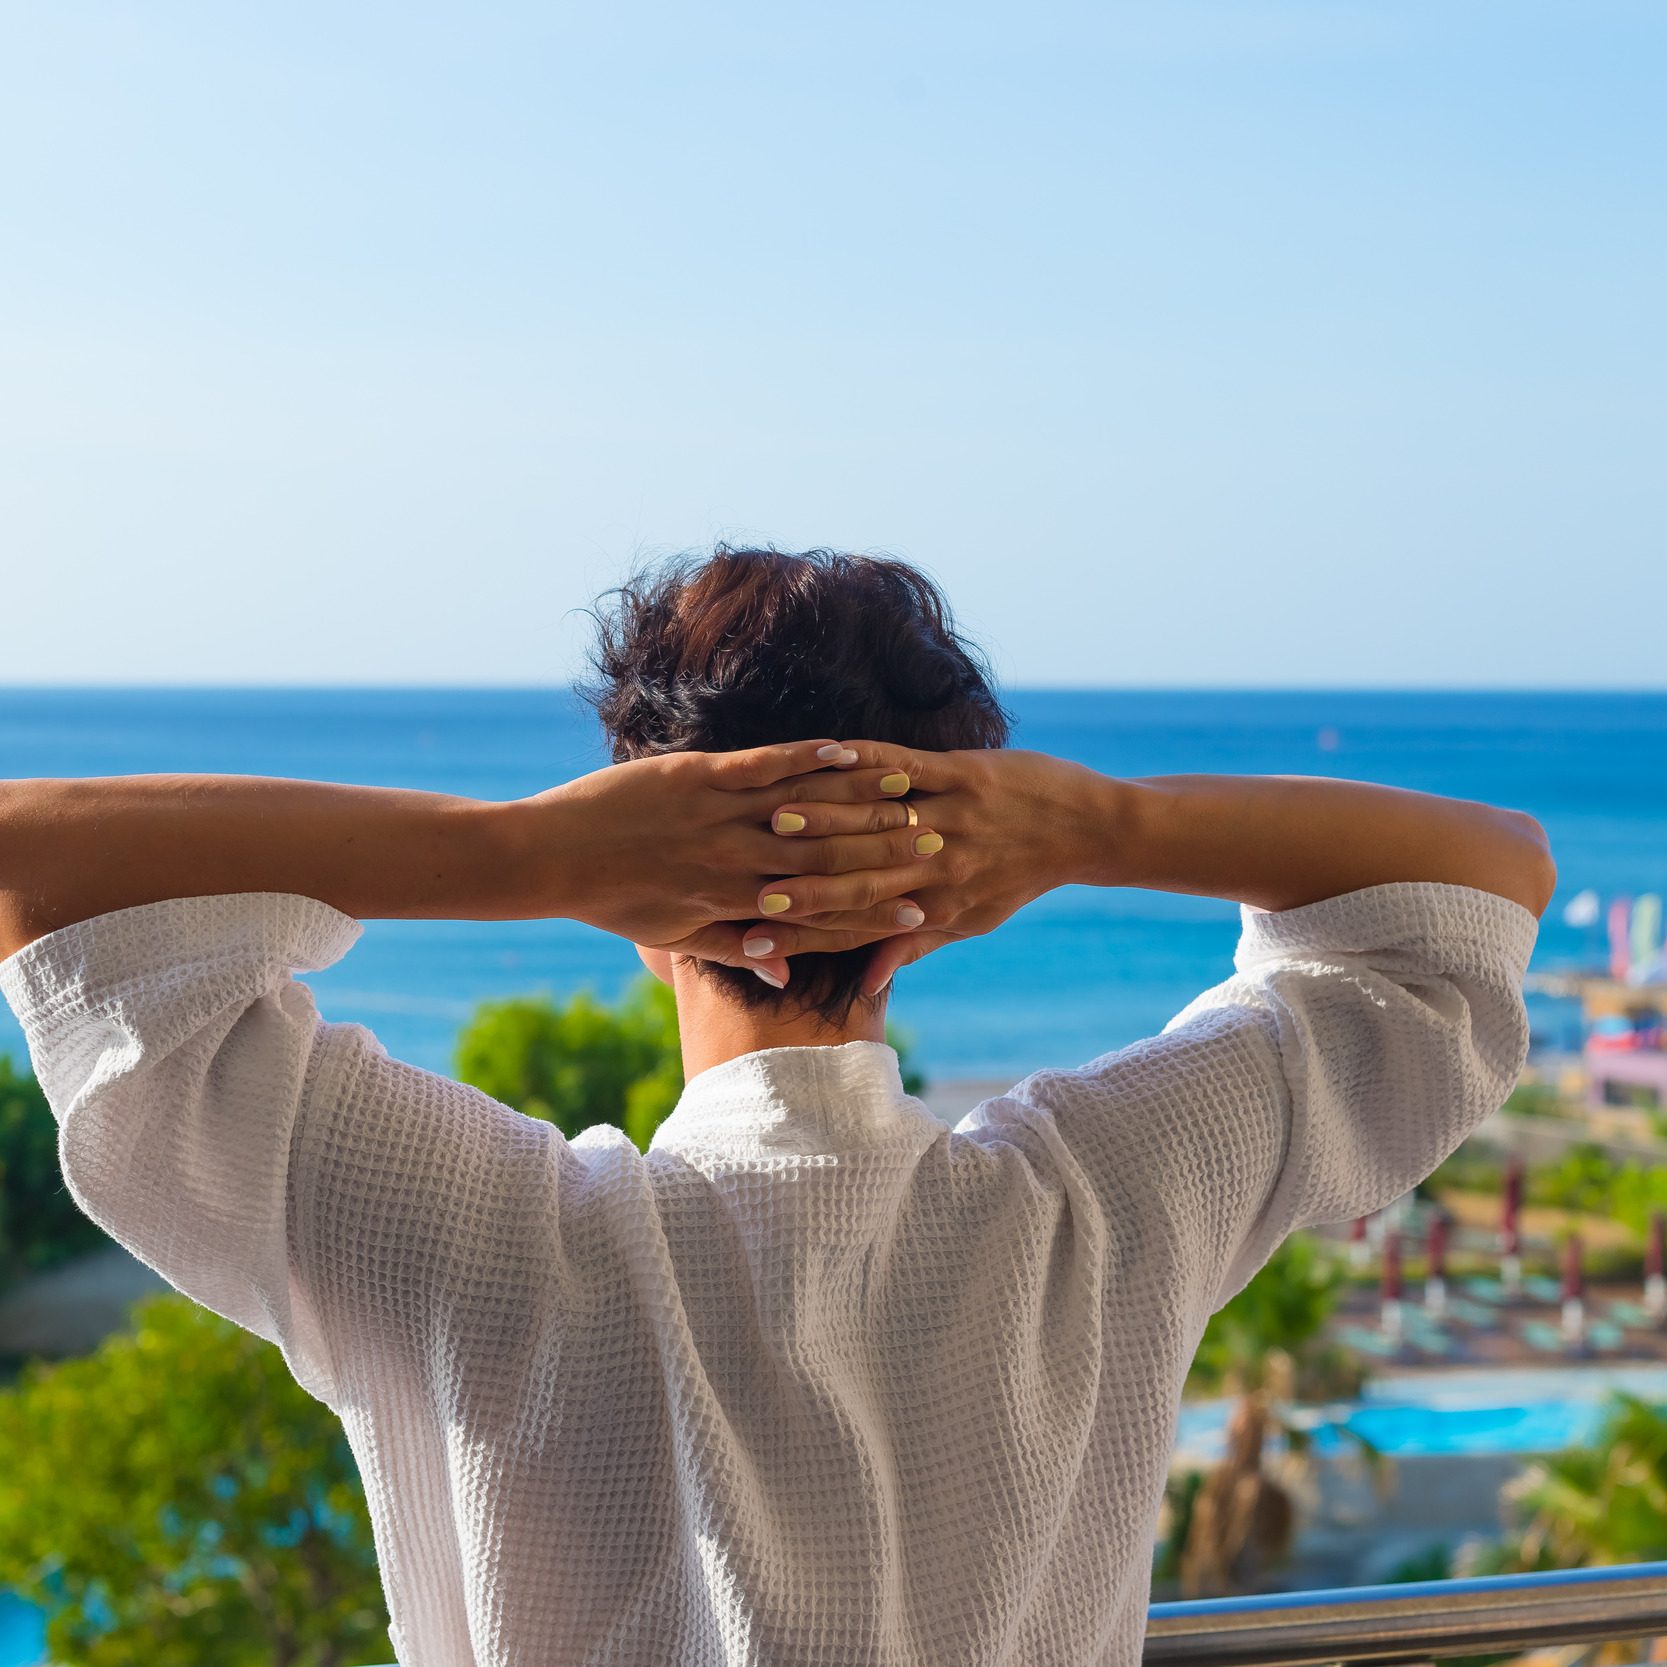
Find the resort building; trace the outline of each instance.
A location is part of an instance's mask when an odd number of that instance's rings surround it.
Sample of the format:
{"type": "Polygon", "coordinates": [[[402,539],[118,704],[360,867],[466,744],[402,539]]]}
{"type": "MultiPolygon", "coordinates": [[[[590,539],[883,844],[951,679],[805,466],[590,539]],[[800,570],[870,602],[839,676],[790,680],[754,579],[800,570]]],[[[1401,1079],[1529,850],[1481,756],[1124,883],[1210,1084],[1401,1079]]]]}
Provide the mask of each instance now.
{"type": "Polygon", "coordinates": [[[1610,1109],[1630,1109],[1659,1114],[1667,1113],[1667,981],[1639,984],[1618,981],[1608,974],[1530,973],[1525,986],[1532,992],[1579,1001],[1583,1039],[1579,1061],[1581,1095],[1590,1113],[1600,1113],[1610,1109]]]}

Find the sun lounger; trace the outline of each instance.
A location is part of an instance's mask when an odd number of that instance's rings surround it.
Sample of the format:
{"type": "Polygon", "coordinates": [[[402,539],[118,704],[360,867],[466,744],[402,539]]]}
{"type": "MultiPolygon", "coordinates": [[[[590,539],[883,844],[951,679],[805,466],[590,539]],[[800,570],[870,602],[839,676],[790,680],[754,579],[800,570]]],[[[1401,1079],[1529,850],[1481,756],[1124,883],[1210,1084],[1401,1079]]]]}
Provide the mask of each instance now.
{"type": "Polygon", "coordinates": [[[1624,1334],[1619,1327],[1600,1321],[1588,1322],[1584,1348],[1566,1342],[1560,1326],[1538,1321],[1530,1321],[1523,1324],[1521,1333],[1524,1340],[1537,1350],[1547,1354],[1565,1356],[1572,1354],[1607,1352],[1621,1348],[1624,1344],[1624,1334]]]}
{"type": "Polygon", "coordinates": [[[1608,1305],[1606,1317],[1617,1324],[1630,1329],[1658,1329],[1661,1322],[1651,1317],[1642,1305],[1624,1301],[1613,1301],[1608,1305]]]}
{"type": "Polygon", "coordinates": [[[1419,1352],[1445,1358],[1457,1352],[1457,1344],[1452,1335],[1431,1323],[1413,1323],[1407,1327],[1408,1340],[1419,1352]]]}
{"type": "Polygon", "coordinates": [[[1439,1358],[1448,1358],[1460,1352],[1453,1337],[1409,1307],[1404,1322],[1404,1340],[1398,1343],[1380,1330],[1362,1326],[1340,1328],[1337,1335],[1345,1345],[1361,1353],[1382,1359],[1410,1359],[1420,1355],[1433,1355],[1439,1358]]]}
{"type": "Polygon", "coordinates": [[[1512,1299],[1501,1281],[1495,1278],[1478,1276],[1459,1281],[1459,1287],[1468,1298],[1480,1303],[1490,1305],[1504,1305],[1512,1299]]]}
{"type": "Polygon", "coordinates": [[[1403,1352],[1403,1347],[1380,1331],[1365,1327],[1345,1327],[1339,1329],[1337,1335],[1346,1346],[1361,1353],[1383,1358],[1395,1358],[1403,1352]]]}
{"type": "Polygon", "coordinates": [[[1612,1350],[1622,1347],[1624,1342],[1624,1334],[1619,1326],[1600,1320],[1592,1320],[1587,1327],[1587,1338],[1592,1347],[1599,1350],[1612,1350]]]}
{"type": "Polygon", "coordinates": [[[1526,1294],[1540,1301],[1560,1304],[1562,1299],[1562,1287],[1560,1281],[1543,1275],[1525,1276],[1523,1283],[1523,1289],[1526,1294]]]}
{"type": "Polygon", "coordinates": [[[1497,1330],[1502,1322],[1502,1316],[1498,1309],[1485,1303],[1475,1302],[1460,1298],[1449,1300],[1448,1311],[1452,1318],[1473,1329],[1484,1330],[1497,1330]]]}

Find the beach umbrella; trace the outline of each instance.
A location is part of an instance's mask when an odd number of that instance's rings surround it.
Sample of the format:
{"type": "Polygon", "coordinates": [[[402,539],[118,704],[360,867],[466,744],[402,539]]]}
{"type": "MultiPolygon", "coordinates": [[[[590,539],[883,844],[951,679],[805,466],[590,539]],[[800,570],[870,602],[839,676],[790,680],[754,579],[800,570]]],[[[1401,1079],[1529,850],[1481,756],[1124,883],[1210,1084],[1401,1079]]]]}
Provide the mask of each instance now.
{"type": "Polygon", "coordinates": [[[1381,1319],[1383,1330],[1397,1341],[1402,1333],[1402,1271],[1399,1232],[1391,1231],[1385,1235],[1382,1253],[1381,1294],[1381,1319]]]}
{"type": "Polygon", "coordinates": [[[1582,1250],[1579,1234],[1571,1234],[1564,1247],[1562,1275],[1562,1320],[1564,1339],[1571,1344],[1578,1345],[1584,1342],[1585,1327],[1582,1250]]]}
{"type": "Polygon", "coordinates": [[[1667,1216],[1659,1209],[1651,1213],[1645,1253],[1645,1305],[1650,1317],[1658,1319],[1667,1316],[1667,1216]]]}
{"type": "Polygon", "coordinates": [[[1449,1221],[1445,1211],[1438,1209],[1432,1213],[1427,1227],[1426,1246],[1427,1266],[1425,1286],[1425,1306],[1432,1314],[1439,1315],[1445,1311],[1446,1283],[1446,1264],[1449,1230],[1449,1221]]]}
{"type": "Polygon", "coordinates": [[[1565,1301],[1584,1297],[1581,1238],[1578,1234],[1571,1234],[1564,1246],[1562,1277],[1562,1296],[1565,1301]]]}
{"type": "Polygon", "coordinates": [[[1428,1226],[1426,1242],[1430,1273],[1444,1277],[1446,1272],[1446,1259],[1450,1230],[1450,1221],[1445,1211],[1438,1210],[1432,1213],[1428,1226]]]}
{"type": "Polygon", "coordinates": [[[1520,1218],[1525,1183],[1524,1168],[1521,1158],[1512,1157],[1505,1172],[1503,1188],[1502,1250],[1503,1260],[1501,1273],[1503,1286],[1513,1294],[1520,1289],[1521,1269],[1521,1249],[1520,1218]]]}

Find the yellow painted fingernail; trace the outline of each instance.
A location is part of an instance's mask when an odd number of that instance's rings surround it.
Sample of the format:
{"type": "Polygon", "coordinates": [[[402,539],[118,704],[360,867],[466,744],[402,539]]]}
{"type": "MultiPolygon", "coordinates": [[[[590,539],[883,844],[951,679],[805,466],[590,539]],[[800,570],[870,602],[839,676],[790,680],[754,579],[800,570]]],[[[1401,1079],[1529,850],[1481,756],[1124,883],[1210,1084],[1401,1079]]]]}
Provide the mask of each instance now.
{"type": "Polygon", "coordinates": [[[802,815],[786,811],[780,811],[777,815],[775,822],[776,831],[783,833],[790,833],[800,831],[806,826],[806,818],[802,815]]]}
{"type": "Polygon", "coordinates": [[[916,854],[925,855],[934,854],[942,848],[944,843],[942,837],[933,831],[917,835],[913,843],[913,849],[916,854]]]}
{"type": "Polygon", "coordinates": [[[788,909],[791,905],[790,897],[786,894],[778,893],[767,894],[762,898],[761,905],[762,912],[769,914],[779,913],[788,909]]]}
{"type": "Polygon", "coordinates": [[[879,784],[879,790],[884,793],[902,793],[908,791],[910,786],[910,779],[907,774],[900,772],[893,772],[881,778],[879,784]]]}

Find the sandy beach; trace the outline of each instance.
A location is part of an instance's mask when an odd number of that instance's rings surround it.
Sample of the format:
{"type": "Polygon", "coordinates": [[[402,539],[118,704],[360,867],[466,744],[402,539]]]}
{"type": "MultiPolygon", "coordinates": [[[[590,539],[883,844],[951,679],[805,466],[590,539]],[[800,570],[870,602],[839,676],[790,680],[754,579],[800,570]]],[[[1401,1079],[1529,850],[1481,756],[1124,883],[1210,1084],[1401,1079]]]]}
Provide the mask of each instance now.
{"type": "Polygon", "coordinates": [[[1022,1076],[994,1079],[947,1079],[940,1081],[930,1081],[920,1097],[932,1114],[951,1126],[959,1122],[964,1115],[983,1100],[1006,1093],[1022,1076]]]}

